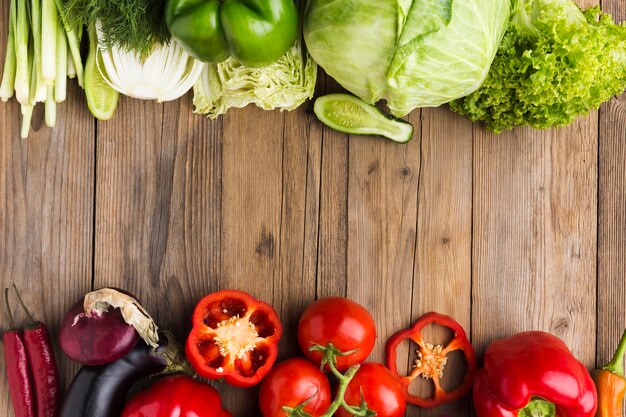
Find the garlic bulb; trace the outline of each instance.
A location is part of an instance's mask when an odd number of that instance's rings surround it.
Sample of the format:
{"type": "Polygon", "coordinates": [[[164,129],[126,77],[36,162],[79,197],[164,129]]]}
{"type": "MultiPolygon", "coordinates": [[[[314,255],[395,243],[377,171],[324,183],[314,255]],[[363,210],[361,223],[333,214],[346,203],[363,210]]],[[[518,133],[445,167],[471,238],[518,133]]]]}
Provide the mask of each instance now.
{"type": "Polygon", "coordinates": [[[160,44],[156,45],[151,53],[143,59],[135,52],[124,51],[115,46],[105,49],[99,47],[100,51],[98,62],[98,67],[103,77],[112,88],[125,95],[143,100],[171,101],[183,96],[196,82],[204,68],[204,64],[190,56],[173,38],[168,45],[160,44]]]}

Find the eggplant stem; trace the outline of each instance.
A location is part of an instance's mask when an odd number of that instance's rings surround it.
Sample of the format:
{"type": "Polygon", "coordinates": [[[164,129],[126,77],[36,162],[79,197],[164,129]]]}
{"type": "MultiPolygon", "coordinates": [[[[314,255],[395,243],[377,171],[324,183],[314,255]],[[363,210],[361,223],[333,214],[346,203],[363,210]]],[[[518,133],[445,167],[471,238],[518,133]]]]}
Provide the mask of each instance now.
{"type": "Polygon", "coordinates": [[[17,288],[15,283],[11,282],[13,288],[17,296],[19,302],[26,314],[30,326],[35,326],[37,323],[34,319],[30,312],[23,301],[17,288]]]}
{"type": "Polygon", "coordinates": [[[7,309],[10,329],[13,331],[17,331],[17,329],[10,306],[8,292],[9,294],[9,288],[5,288],[4,294],[5,298],[5,304],[7,309]]]}

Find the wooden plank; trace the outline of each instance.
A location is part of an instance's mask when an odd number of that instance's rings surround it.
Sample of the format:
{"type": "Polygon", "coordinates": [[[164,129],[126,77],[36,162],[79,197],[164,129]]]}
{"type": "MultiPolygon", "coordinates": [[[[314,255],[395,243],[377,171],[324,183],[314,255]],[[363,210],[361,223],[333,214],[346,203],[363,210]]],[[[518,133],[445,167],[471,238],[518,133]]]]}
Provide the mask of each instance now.
{"type": "MultiPolygon", "coordinates": [[[[335,131],[323,125],[319,122],[315,122],[315,128],[322,142],[321,183],[319,210],[319,229],[317,263],[317,298],[324,298],[330,296],[346,296],[347,262],[348,232],[348,184],[349,150],[349,135],[335,131]]],[[[341,92],[345,92],[335,81],[320,70],[320,75],[317,87],[316,97],[326,94],[341,92]]]]}
{"type": "Polygon", "coordinates": [[[163,329],[171,329],[183,342],[190,327],[190,315],[197,298],[218,288],[220,265],[221,122],[212,122],[192,114],[190,96],[182,100],[163,104],[123,98],[114,120],[98,124],[96,205],[95,268],[94,287],[113,286],[124,288],[139,297],[163,329]]]}
{"type": "MultiPolygon", "coordinates": [[[[626,325],[626,307],[623,301],[626,297],[626,119],[626,93],[603,105],[600,112],[599,171],[598,209],[599,213],[598,232],[598,280],[597,365],[601,366],[609,360],[626,325]]],[[[613,15],[616,21],[621,22],[626,21],[626,8],[623,1],[613,0],[603,0],[603,10],[613,15]]]]}
{"type": "Polygon", "coordinates": [[[496,136],[476,126],[474,156],[474,222],[472,312],[472,334],[475,345],[481,353],[490,341],[524,330],[535,329],[548,331],[562,338],[579,358],[590,367],[594,364],[595,346],[588,339],[595,334],[596,255],[597,117],[596,112],[566,128],[544,131],[519,129],[496,136]]]}
{"type": "Polygon", "coordinates": [[[413,140],[406,145],[399,145],[381,138],[358,136],[350,136],[348,204],[347,296],[363,305],[373,315],[377,328],[377,339],[374,350],[368,359],[376,362],[384,361],[384,347],[387,337],[409,325],[417,222],[417,187],[420,170],[420,145],[419,110],[410,118],[417,128],[413,140]]]}
{"type": "MultiPolygon", "coordinates": [[[[451,316],[464,327],[469,337],[471,333],[471,300],[472,222],[472,124],[445,108],[423,110],[421,166],[419,184],[417,236],[411,317],[411,323],[430,310],[451,316]]],[[[464,360],[456,353],[451,355],[449,364],[442,382],[448,390],[460,385],[465,372],[464,360]]],[[[429,410],[419,410],[419,415],[426,416],[445,415],[467,415],[469,411],[468,397],[460,401],[429,410]]],[[[435,328],[429,329],[429,335],[438,343],[446,343],[452,336],[446,330],[435,328]]],[[[416,392],[426,396],[432,395],[432,383],[417,385],[416,392]]],[[[407,362],[416,359],[412,353],[407,362]]]]}
{"type": "MultiPolygon", "coordinates": [[[[299,286],[296,279],[290,278],[290,271],[297,267],[297,259],[285,259],[282,250],[289,251],[288,242],[283,249],[283,239],[288,231],[302,228],[304,223],[292,217],[291,206],[293,202],[289,196],[285,196],[285,187],[294,192],[294,182],[298,173],[303,173],[302,178],[306,179],[306,165],[291,174],[284,170],[284,163],[292,167],[293,161],[285,161],[285,147],[286,134],[296,134],[293,125],[287,130],[284,114],[279,112],[266,112],[255,107],[250,107],[243,110],[232,111],[224,116],[224,134],[222,192],[222,259],[221,288],[231,288],[243,290],[271,304],[290,305],[289,290],[291,285],[299,286]]],[[[238,389],[224,385],[223,390],[227,408],[236,415],[252,415],[259,412],[256,406],[256,387],[243,393],[238,389]]],[[[286,153],[299,152],[291,147],[286,153]]],[[[300,202],[304,201],[304,188],[302,191],[300,202]]],[[[296,250],[301,253],[301,245],[296,250]]],[[[303,293],[305,299],[311,298],[303,293]]],[[[290,328],[286,332],[293,334],[290,328]]]]}
{"type": "MultiPolygon", "coordinates": [[[[82,294],[91,288],[92,262],[94,171],[95,152],[94,147],[94,123],[88,112],[81,90],[70,81],[67,101],[58,106],[58,124],[53,130],[44,126],[41,104],[34,114],[30,137],[26,140],[20,140],[21,116],[19,106],[15,100],[0,104],[0,249],[0,288],[9,287],[11,280],[15,282],[34,317],[47,324],[56,347],[58,326],[68,307],[82,294]]],[[[0,415],[9,417],[14,415],[8,392],[4,360],[0,360],[0,415]]],[[[76,367],[56,348],[56,354],[63,386],[67,385],[76,367]]],[[[3,64],[6,44],[5,24],[8,20],[8,2],[2,1],[0,5],[0,19],[2,30],[0,37],[0,59],[3,64]]],[[[24,323],[24,316],[18,308],[15,296],[11,293],[12,304],[18,323],[24,323]]],[[[8,328],[8,318],[4,306],[0,311],[0,321],[3,331],[8,328]]],[[[3,347],[0,343],[0,357],[4,357],[3,347]]]]}

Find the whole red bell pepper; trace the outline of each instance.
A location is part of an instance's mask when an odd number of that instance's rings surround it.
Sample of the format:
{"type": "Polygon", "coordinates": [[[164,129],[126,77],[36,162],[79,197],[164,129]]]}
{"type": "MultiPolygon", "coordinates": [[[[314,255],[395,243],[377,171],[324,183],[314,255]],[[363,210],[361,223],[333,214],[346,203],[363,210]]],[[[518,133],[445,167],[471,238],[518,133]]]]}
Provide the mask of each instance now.
{"type": "Polygon", "coordinates": [[[177,375],[164,378],[158,381],[149,388],[133,396],[123,410],[121,417],[232,417],[232,414],[222,408],[221,399],[216,389],[211,386],[183,375],[177,375]]]}
{"type": "Polygon", "coordinates": [[[596,391],[590,374],[583,364],[576,359],[562,340],[548,333],[537,331],[528,331],[494,342],[487,348],[484,358],[484,368],[478,371],[474,384],[473,398],[477,417],[524,417],[529,416],[594,417],[597,403],[596,391]]]}

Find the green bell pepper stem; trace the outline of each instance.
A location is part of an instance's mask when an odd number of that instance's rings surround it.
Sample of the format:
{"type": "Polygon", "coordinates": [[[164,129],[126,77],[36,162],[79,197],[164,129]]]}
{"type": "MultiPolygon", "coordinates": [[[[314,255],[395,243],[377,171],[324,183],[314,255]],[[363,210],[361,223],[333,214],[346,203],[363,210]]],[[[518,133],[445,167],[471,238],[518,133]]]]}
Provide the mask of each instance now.
{"type": "Polygon", "coordinates": [[[518,412],[518,417],[554,417],[556,414],[556,406],[552,403],[539,398],[535,398],[530,401],[529,404],[518,412]]]}
{"type": "Polygon", "coordinates": [[[626,328],[623,333],[617,348],[610,362],[609,362],[602,368],[620,376],[624,377],[624,357],[626,354],[626,328]]]}

